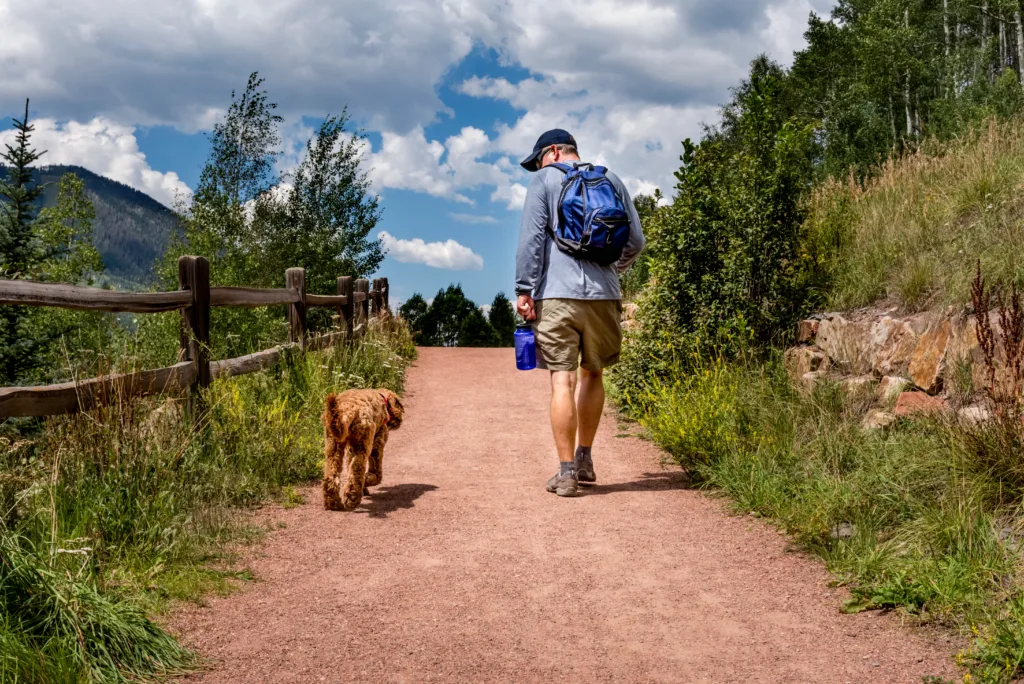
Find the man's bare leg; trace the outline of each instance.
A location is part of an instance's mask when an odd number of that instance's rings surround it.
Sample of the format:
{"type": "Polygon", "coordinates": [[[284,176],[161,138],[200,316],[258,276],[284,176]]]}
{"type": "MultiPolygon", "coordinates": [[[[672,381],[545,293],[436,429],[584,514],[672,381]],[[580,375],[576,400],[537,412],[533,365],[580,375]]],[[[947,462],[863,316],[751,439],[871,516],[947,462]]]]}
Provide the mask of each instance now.
{"type": "Polygon", "coordinates": [[[580,368],[580,389],[577,401],[578,439],[580,447],[592,447],[602,415],[605,398],[605,393],[603,385],[603,370],[590,371],[580,368]]]}
{"type": "Polygon", "coordinates": [[[575,392],[577,384],[577,371],[551,371],[551,377],[552,395],[551,399],[550,416],[553,434],[560,462],[573,462],[577,428],[577,418],[575,396],[575,392]]]}

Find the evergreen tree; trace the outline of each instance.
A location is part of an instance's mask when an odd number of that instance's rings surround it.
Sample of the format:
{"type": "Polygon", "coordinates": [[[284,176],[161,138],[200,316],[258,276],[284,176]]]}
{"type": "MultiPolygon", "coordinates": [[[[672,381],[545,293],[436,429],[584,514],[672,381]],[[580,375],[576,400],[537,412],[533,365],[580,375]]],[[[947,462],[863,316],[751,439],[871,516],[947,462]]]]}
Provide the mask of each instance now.
{"type": "Polygon", "coordinates": [[[476,307],[471,301],[466,298],[460,285],[453,284],[444,289],[439,290],[425,315],[421,318],[422,338],[422,344],[426,346],[443,346],[448,347],[457,346],[463,321],[472,314],[476,307]]]}
{"type": "MultiPolygon", "coordinates": [[[[104,267],[92,243],[93,208],[81,181],[71,173],[62,177],[55,206],[39,212],[37,208],[45,188],[34,181],[34,164],[43,156],[30,145],[34,128],[29,121],[29,104],[27,100],[24,119],[14,120],[15,140],[0,156],[7,173],[7,180],[0,180],[0,272],[3,276],[46,281],[80,283],[104,267]]],[[[83,321],[96,319],[96,315],[49,308],[0,306],[0,386],[56,375],[57,339],[80,328],[83,321]]],[[[69,345],[71,352],[80,347],[74,342],[69,345]]]]}
{"type": "Polygon", "coordinates": [[[507,298],[503,292],[499,292],[492,301],[488,321],[496,336],[498,346],[514,346],[515,319],[511,301],[507,298]]]}
{"type": "Polygon", "coordinates": [[[496,347],[501,345],[497,334],[480,309],[473,307],[467,314],[460,324],[457,341],[457,347],[496,347]]]}
{"type": "Polygon", "coordinates": [[[413,336],[414,343],[418,344],[422,344],[422,327],[423,319],[427,312],[429,307],[425,299],[418,293],[414,293],[410,298],[399,307],[399,314],[408,324],[413,336]]]}
{"type": "Polygon", "coordinates": [[[0,158],[7,169],[7,179],[0,181],[0,267],[8,277],[28,277],[37,260],[38,240],[35,234],[35,223],[37,216],[37,201],[43,193],[43,187],[33,182],[33,166],[45,152],[38,152],[31,147],[30,141],[34,126],[29,123],[29,101],[26,100],[24,119],[14,119],[13,125],[16,132],[14,145],[6,144],[4,152],[0,153],[0,158]]]}
{"type": "MultiPolygon", "coordinates": [[[[36,200],[42,195],[42,188],[32,183],[32,166],[43,154],[30,147],[30,138],[34,128],[29,122],[29,103],[27,99],[24,119],[14,121],[14,127],[17,132],[14,145],[5,145],[6,149],[0,156],[7,169],[7,179],[0,181],[0,272],[7,277],[26,277],[34,265],[37,242],[34,230],[36,219],[36,200]]],[[[39,346],[28,334],[26,327],[27,319],[31,314],[27,307],[0,306],[0,385],[14,384],[25,372],[40,365],[39,346]]]]}

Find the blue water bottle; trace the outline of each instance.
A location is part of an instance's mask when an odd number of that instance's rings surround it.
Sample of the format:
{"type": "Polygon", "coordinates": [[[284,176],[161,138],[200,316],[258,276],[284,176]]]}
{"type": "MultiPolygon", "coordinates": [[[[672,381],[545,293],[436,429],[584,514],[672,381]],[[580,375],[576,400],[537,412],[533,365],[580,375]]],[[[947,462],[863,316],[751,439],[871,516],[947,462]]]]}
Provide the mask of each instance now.
{"type": "Polygon", "coordinates": [[[531,370],[536,368],[536,350],[534,333],[532,329],[529,325],[518,326],[514,334],[516,357],[516,365],[519,370],[531,370]]]}

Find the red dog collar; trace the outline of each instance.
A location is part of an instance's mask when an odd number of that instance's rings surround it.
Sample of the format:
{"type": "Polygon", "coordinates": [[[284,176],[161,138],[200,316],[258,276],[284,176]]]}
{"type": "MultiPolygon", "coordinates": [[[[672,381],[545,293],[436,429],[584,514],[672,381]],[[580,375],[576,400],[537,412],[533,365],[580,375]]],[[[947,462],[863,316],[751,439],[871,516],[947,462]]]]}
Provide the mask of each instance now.
{"type": "Polygon", "coordinates": [[[386,425],[389,421],[395,418],[391,410],[389,402],[387,397],[383,393],[379,393],[379,395],[382,399],[386,410],[387,416],[382,424],[382,425],[386,425]]]}

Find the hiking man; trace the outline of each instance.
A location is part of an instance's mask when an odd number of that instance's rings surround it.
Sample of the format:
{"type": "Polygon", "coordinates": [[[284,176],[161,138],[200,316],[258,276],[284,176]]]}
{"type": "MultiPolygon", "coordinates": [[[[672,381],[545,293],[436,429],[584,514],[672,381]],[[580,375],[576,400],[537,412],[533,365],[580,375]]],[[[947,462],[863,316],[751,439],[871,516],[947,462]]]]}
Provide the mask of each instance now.
{"type": "Polygon", "coordinates": [[[605,169],[581,162],[574,137],[564,130],[555,129],[540,135],[531,154],[520,165],[536,175],[528,190],[523,212],[516,262],[517,311],[525,320],[533,322],[539,368],[550,370],[552,392],[549,416],[560,463],[560,471],[547,482],[547,490],[561,496],[577,496],[579,484],[597,482],[591,451],[604,406],[603,369],[618,362],[621,346],[621,298],[619,276],[637,257],[645,245],[638,214],[621,180],[605,169]]]}

